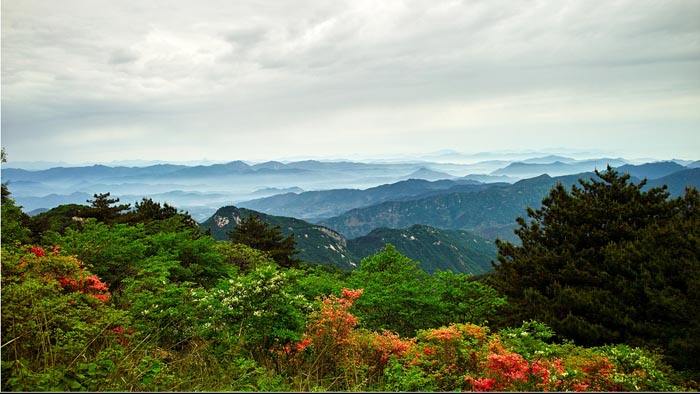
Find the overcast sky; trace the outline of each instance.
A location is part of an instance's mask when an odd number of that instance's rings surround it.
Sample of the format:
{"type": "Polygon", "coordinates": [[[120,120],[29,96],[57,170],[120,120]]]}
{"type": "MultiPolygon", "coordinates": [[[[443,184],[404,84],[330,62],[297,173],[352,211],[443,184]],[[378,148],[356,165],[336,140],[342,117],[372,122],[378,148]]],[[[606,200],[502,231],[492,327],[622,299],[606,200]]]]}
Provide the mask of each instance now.
{"type": "Polygon", "coordinates": [[[219,160],[262,160],[295,156],[352,156],[426,152],[443,149],[471,152],[507,149],[605,149],[621,156],[700,159],[700,1],[559,1],[357,1],[212,1],[101,1],[11,1],[2,1],[2,143],[12,160],[57,160],[83,162],[134,159],[189,160],[205,158],[219,160]]]}

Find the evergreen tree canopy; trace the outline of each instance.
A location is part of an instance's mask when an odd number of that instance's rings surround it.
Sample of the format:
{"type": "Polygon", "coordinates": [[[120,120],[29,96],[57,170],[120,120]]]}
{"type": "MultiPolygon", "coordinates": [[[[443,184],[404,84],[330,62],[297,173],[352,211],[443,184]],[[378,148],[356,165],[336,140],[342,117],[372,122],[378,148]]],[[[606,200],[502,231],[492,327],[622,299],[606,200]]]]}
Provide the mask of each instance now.
{"type": "Polygon", "coordinates": [[[198,223],[186,212],[180,212],[174,207],[166,203],[162,204],[154,201],[150,198],[143,198],[141,202],[136,203],[133,211],[128,213],[122,221],[133,224],[140,223],[148,223],[164,221],[175,218],[179,219],[182,227],[198,230],[198,223]]]}
{"type": "Polygon", "coordinates": [[[265,252],[277,263],[283,267],[294,267],[298,266],[299,260],[293,256],[296,254],[294,236],[291,234],[285,237],[278,226],[269,226],[256,215],[245,216],[230,234],[230,238],[233,243],[240,243],[265,252]]]}
{"type": "Polygon", "coordinates": [[[549,324],[557,332],[582,344],[598,344],[619,342],[662,347],[676,365],[699,370],[700,346],[697,340],[700,335],[697,307],[700,303],[700,215],[698,209],[700,197],[696,189],[688,189],[683,197],[670,199],[665,187],[641,191],[646,181],[635,184],[629,181],[629,175],[620,175],[609,167],[606,172],[595,172],[600,179],[582,180],[568,192],[561,184],[553,188],[538,210],[528,209],[529,222],[519,217],[516,233],[523,243],[519,246],[506,242],[498,242],[500,264],[496,265],[492,283],[509,297],[512,309],[511,322],[533,318],[549,324]]]}
{"type": "Polygon", "coordinates": [[[123,214],[124,211],[128,211],[130,208],[130,204],[116,204],[120,201],[119,198],[110,198],[110,193],[94,194],[93,199],[86,201],[91,204],[90,208],[88,210],[87,215],[105,223],[112,223],[123,214]]]}

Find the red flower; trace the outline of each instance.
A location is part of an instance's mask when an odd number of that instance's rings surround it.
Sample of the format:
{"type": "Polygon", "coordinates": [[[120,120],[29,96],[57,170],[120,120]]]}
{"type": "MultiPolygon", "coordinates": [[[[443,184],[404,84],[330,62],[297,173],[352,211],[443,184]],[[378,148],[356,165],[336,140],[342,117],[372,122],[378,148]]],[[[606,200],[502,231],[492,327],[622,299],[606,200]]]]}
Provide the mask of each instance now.
{"type": "Polygon", "coordinates": [[[52,249],[52,253],[53,255],[57,255],[60,254],[60,246],[56,245],[53,245],[52,249]]]}
{"type": "Polygon", "coordinates": [[[296,344],[295,349],[297,352],[301,352],[305,350],[310,344],[311,346],[312,341],[310,338],[306,337],[296,344]]]}
{"type": "Polygon", "coordinates": [[[45,252],[43,248],[39,246],[32,246],[29,251],[35,255],[37,257],[43,257],[45,256],[45,252]]]}
{"type": "Polygon", "coordinates": [[[104,303],[108,302],[110,298],[110,295],[108,294],[92,294],[90,296],[104,303]]]}
{"type": "Polygon", "coordinates": [[[548,383],[550,378],[551,374],[549,370],[544,363],[540,361],[535,361],[531,366],[531,373],[535,376],[540,378],[542,384],[548,383]]]}
{"type": "Polygon", "coordinates": [[[357,289],[353,290],[351,289],[343,288],[341,291],[341,297],[345,299],[349,300],[353,302],[357,300],[363,293],[364,289],[357,289]]]}
{"type": "Polygon", "coordinates": [[[528,379],[529,366],[527,361],[521,356],[515,353],[508,353],[504,354],[490,354],[488,357],[488,369],[504,378],[508,381],[516,382],[517,381],[526,382],[528,379]]]}
{"type": "Polygon", "coordinates": [[[493,390],[494,387],[496,382],[495,380],[491,378],[487,378],[473,379],[469,378],[470,381],[475,392],[476,391],[489,391],[493,390]]]}

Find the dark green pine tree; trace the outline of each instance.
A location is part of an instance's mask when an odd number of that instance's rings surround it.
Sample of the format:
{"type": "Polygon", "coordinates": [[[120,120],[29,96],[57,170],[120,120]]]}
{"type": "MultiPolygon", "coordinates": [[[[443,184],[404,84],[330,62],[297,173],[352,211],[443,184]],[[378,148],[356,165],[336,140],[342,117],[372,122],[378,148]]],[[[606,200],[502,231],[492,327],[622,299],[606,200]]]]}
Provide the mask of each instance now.
{"type": "Polygon", "coordinates": [[[105,223],[115,223],[124,213],[130,209],[130,204],[116,204],[120,201],[119,198],[110,198],[110,193],[94,194],[93,199],[86,202],[90,203],[90,207],[86,211],[86,216],[94,218],[105,223]]]}
{"type": "Polygon", "coordinates": [[[240,222],[229,235],[232,242],[246,245],[265,252],[276,262],[283,267],[294,267],[298,266],[299,260],[294,256],[297,252],[295,248],[295,241],[293,235],[284,236],[278,226],[269,226],[256,215],[249,215],[240,222]]]}
{"type": "Polygon", "coordinates": [[[646,181],[635,184],[629,181],[629,175],[620,175],[609,167],[604,173],[595,172],[600,179],[583,180],[569,191],[560,185],[553,188],[539,210],[528,209],[529,220],[518,218],[519,227],[516,232],[522,242],[520,246],[498,241],[499,259],[490,282],[510,298],[510,324],[533,318],[551,325],[558,334],[582,344],[591,345],[620,342],[662,348],[674,365],[696,371],[700,370],[700,324],[698,314],[700,302],[700,213],[698,209],[700,198],[697,189],[688,189],[683,197],[670,199],[665,187],[642,191],[646,181]]]}

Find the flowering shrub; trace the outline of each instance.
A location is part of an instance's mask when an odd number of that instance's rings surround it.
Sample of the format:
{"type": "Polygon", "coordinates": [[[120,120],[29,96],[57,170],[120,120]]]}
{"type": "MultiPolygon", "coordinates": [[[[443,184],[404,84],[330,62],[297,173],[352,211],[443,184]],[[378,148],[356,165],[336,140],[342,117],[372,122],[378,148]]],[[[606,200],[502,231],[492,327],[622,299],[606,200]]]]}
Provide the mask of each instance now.
{"type": "Polygon", "coordinates": [[[240,344],[257,353],[263,353],[276,346],[281,346],[300,339],[305,323],[305,316],[311,309],[310,303],[301,295],[294,295],[288,290],[293,286],[295,279],[294,275],[271,264],[257,266],[249,272],[234,279],[223,280],[214,289],[198,291],[194,294],[196,301],[208,316],[207,329],[212,336],[227,335],[229,328],[234,327],[240,344]]]}
{"type": "Polygon", "coordinates": [[[37,257],[41,257],[45,256],[45,252],[43,248],[39,246],[33,246],[29,248],[29,251],[37,257]]]}
{"type": "Polygon", "coordinates": [[[8,346],[2,350],[3,368],[3,390],[37,391],[75,389],[86,389],[97,390],[95,375],[113,369],[114,362],[99,354],[111,347],[111,355],[121,344],[117,335],[110,335],[108,328],[114,326],[116,322],[129,322],[126,313],[115,309],[105,302],[110,298],[106,284],[85,269],[77,258],[47,253],[41,247],[31,247],[27,252],[14,254],[2,249],[2,342],[8,346]],[[93,372],[93,377],[80,369],[87,364],[93,372]]]}
{"type": "Polygon", "coordinates": [[[78,292],[89,295],[89,296],[102,302],[108,302],[110,298],[109,290],[107,284],[103,282],[95,275],[86,275],[84,271],[77,272],[77,278],[65,277],[60,277],[58,280],[61,286],[68,291],[78,292]]]}

